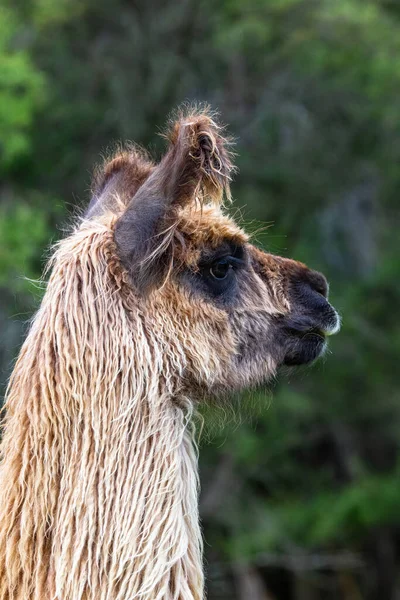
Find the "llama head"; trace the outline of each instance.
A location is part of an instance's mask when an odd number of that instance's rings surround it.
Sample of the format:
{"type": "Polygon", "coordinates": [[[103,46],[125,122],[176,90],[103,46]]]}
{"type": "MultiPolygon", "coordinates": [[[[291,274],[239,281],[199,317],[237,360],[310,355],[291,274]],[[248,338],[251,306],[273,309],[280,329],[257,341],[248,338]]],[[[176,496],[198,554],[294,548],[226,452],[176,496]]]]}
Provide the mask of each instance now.
{"type": "Polygon", "coordinates": [[[98,171],[87,219],[100,219],[111,215],[116,252],[126,274],[126,286],[149,331],[157,341],[158,352],[171,358],[175,391],[217,393],[256,385],[272,378],[280,364],[293,365],[311,362],[324,352],[327,337],[339,330],[339,317],[327,300],[328,286],[325,277],[299,262],[263,252],[250,243],[247,234],[223,211],[223,196],[230,198],[229,184],[233,168],[228,141],[210,114],[194,111],[179,116],[169,129],[167,152],[158,164],[153,164],[144,153],[133,148],[120,152],[98,171]]]}

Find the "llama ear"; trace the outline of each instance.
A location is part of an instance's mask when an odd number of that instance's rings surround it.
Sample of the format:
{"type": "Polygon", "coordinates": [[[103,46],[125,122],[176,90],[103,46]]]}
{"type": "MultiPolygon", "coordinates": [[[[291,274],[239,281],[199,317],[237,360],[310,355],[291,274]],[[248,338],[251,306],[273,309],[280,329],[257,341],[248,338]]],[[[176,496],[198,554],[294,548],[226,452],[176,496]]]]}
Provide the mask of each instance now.
{"type": "Polygon", "coordinates": [[[125,148],[120,148],[99,167],[95,170],[91,192],[92,199],[84,216],[89,219],[97,216],[108,210],[116,211],[116,204],[119,204],[118,212],[123,206],[128,204],[139,188],[149,176],[154,167],[154,165],[143,150],[136,147],[132,146],[125,148]]]}
{"type": "Polygon", "coordinates": [[[227,150],[232,141],[223,136],[223,128],[213,119],[211,114],[207,111],[199,112],[192,111],[187,114],[179,113],[177,120],[171,122],[169,129],[165,136],[169,142],[169,148],[160,166],[160,177],[164,186],[164,193],[171,204],[185,205],[196,200],[211,200],[221,203],[224,193],[230,201],[230,186],[231,174],[234,169],[231,160],[232,153],[227,150]]]}
{"type": "Polygon", "coordinates": [[[221,202],[224,194],[230,199],[229,181],[233,167],[228,149],[229,142],[222,135],[222,129],[207,112],[192,112],[186,115],[181,114],[178,120],[172,124],[166,136],[169,141],[169,146],[167,152],[148,178],[133,197],[124,213],[117,222],[115,230],[115,238],[121,261],[131,274],[134,283],[141,292],[162,284],[170,271],[173,263],[173,246],[176,228],[178,224],[180,210],[187,205],[208,201],[221,202]]]}

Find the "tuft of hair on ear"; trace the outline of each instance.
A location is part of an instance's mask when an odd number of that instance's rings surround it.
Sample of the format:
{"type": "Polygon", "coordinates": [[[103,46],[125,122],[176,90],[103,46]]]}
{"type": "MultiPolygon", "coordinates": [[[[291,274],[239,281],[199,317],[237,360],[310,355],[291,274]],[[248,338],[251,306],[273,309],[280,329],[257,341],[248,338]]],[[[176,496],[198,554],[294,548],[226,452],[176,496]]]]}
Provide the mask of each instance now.
{"type": "Polygon", "coordinates": [[[104,158],[102,163],[95,168],[93,175],[91,189],[92,205],[107,191],[118,195],[124,204],[128,203],[138,190],[149,177],[154,168],[154,164],[146,151],[137,145],[129,144],[119,145],[113,149],[109,155],[104,158]]]}
{"type": "Polygon", "coordinates": [[[194,200],[198,200],[202,203],[206,201],[221,203],[224,197],[229,201],[231,200],[230,183],[233,174],[236,170],[232,162],[234,154],[231,149],[234,141],[224,134],[225,127],[218,123],[216,114],[206,105],[196,107],[186,106],[180,108],[170,119],[168,129],[163,135],[169,142],[169,149],[162,162],[166,163],[167,169],[163,169],[166,174],[165,185],[172,204],[179,205],[185,205],[194,200]]]}
{"type": "Polygon", "coordinates": [[[224,198],[231,199],[230,190],[231,177],[234,170],[230,148],[232,141],[225,136],[223,127],[217,123],[216,116],[206,107],[186,108],[178,110],[165,135],[169,143],[165,154],[148,177],[132,197],[126,209],[116,223],[114,236],[121,261],[130,274],[131,278],[138,290],[145,293],[167,281],[173,267],[175,254],[174,245],[183,243],[179,236],[178,228],[182,213],[181,209],[209,202],[222,203],[224,198]]]}

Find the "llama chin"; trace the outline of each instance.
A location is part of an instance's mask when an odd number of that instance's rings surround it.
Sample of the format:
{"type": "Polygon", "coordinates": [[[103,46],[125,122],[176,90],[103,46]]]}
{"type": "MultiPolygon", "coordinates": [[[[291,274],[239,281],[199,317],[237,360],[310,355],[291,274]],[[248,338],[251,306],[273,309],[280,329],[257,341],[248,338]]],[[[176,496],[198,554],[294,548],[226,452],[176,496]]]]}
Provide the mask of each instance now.
{"type": "Polygon", "coordinates": [[[251,244],[247,235],[227,214],[222,199],[230,199],[230,181],[234,170],[229,142],[211,112],[194,110],[182,114],[169,126],[167,151],[158,164],[134,146],[120,151],[97,170],[89,209],[71,234],[57,245],[50,264],[51,274],[45,295],[16,362],[7,393],[0,470],[0,600],[203,600],[202,534],[199,527],[197,455],[192,420],[202,393],[227,393],[268,381],[282,364],[302,364],[315,359],[325,348],[326,337],[339,329],[339,318],[327,300],[328,288],[325,277],[300,263],[263,252],[251,244]]]}

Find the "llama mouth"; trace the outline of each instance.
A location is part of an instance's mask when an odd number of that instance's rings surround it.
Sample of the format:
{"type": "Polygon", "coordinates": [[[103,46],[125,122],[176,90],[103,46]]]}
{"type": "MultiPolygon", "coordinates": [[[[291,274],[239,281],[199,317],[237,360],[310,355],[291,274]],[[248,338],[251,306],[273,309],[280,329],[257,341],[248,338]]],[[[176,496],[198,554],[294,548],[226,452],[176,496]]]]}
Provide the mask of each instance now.
{"type": "Polygon", "coordinates": [[[294,366],[312,363],[324,353],[327,347],[327,338],[337,333],[340,329],[340,320],[339,316],[331,306],[330,311],[316,326],[311,319],[303,315],[292,318],[285,325],[286,349],[283,364],[289,366],[294,366]]]}
{"type": "Polygon", "coordinates": [[[316,328],[315,328],[305,333],[304,332],[292,334],[288,340],[286,353],[284,359],[283,364],[287,366],[294,366],[311,363],[322,355],[326,349],[327,346],[326,337],[322,331],[316,328]]]}

